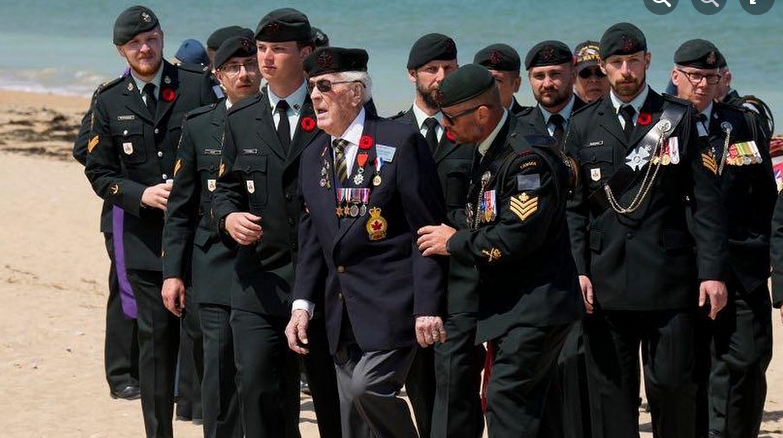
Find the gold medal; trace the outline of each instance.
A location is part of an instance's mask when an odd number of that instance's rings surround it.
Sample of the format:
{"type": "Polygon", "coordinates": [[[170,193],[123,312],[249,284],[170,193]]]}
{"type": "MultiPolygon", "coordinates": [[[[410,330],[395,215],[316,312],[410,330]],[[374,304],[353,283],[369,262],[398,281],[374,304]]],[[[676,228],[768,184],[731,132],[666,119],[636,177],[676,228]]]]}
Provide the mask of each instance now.
{"type": "Polygon", "coordinates": [[[661,159],[663,165],[669,165],[671,161],[670,155],[666,154],[667,155],[663,155],[663,156],[661,159]]]}
{"type": "Polygon", "coordinates": [[[380,175],[376,173],[373,177],[372,182],[373,186],[378,186],[382,183],[382,179],[380,175]]]}

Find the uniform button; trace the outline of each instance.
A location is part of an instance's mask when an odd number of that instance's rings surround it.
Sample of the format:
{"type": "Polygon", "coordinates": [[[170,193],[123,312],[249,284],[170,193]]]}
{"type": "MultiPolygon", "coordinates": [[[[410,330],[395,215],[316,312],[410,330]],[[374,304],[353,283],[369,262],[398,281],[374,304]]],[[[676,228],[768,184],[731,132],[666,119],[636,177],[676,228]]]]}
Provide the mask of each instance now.
{"type": "Polygon", "coordinates": [[[158,157],[162,157],[163,156],[163,152],[162,151],[158,151],[157,154],[158,157]]]}
{"type": "Polygon", "coordinates": [[[290,193],[286,193],[285,195],[285,199],[289,201],[291,200],[291,195],[290,193]]]}
{"type": "Polygon", "coordinates": [[[155,134],[158,134],[159,133],[159,129],[157,128],[155,128],[154,131],[155,134]]]}
{"type": "Polygon", "coordinates": [[[295,222],[293,218],[288,218],[288,224],[292,226],[293,226],[295,222]]]}
{"type": "Polygon", "coordinates": [[[342,293],[338,293],[337,296],[337,297],[339,300],[343,300],[343,296],[342,293]]]}
{"type": "Polygon", "coordinates": [[[128,130],[124,130],[123,133],[123,135],[127,136],[128,134],[128,130]]]}
{"type": "Polygon", "coordinates": [[[337,272],[340,273],[344,273],[345,271],[345,267],[343,266],[338,266],[337,268],[337,272]]]}
{"type": "Polygon", "coordinates": [[[169,178],[168,177],[167,174],[162,174],[162,178],[165,180],[169,178]]]}
{"type": "Polygon", "coordinates": [[[628,239],[632,239],[634,236],[634,234],[630,232],[629,231],[626,235],[626,236],[628,239]]]}

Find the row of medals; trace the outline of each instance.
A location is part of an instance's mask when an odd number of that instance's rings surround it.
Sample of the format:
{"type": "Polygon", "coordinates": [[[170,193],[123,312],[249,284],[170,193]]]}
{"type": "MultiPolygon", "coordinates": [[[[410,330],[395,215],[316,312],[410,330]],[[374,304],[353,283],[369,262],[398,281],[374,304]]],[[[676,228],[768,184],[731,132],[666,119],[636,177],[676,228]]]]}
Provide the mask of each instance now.
{"type": "Polygon", "coordinates": [[[762,158],[758,149],[754,142],[743,142],[733,144],[729,147],[728,156],[726,159],[727,164],[736,166],[762,163],[762,158]]]}
{"type": "MultiPolygon", "coordinates": [[[[366,203],[361,202],[354,200],[349,201],[340,201],[336,209],[336,213],[337,217],[356,217],[365,216],[367,212],[367,207],[366,203]]],[[[321,171],[321,178],[319,182],[320,187],[330,189],[331,184],[329,171],[331,167],[329,161],[325,159],[321,171]]],[[[354,185],[361,185],[364,181],[364,167],[359,167],[353,178],[354,185]]],[[[372,179],[372,185],[376,187],[382,184],[382,179],[378,170],[376,170],[372,179]]]]}

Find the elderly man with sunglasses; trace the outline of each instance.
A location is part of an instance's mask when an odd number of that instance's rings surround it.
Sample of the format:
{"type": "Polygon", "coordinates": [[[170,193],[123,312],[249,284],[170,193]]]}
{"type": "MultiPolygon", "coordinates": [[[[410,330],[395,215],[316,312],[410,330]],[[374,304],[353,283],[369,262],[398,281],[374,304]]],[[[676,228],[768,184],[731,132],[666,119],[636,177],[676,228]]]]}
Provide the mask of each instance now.
{"type": "Polygon", "coordinates": [[[567,130],[570,117],[576,111],[586,104],[572,92],[575,79],[573,55],[569,47],[559,41],[550,41],[539,42],[526,54],[525,65],[533,94],[537,102],[537,106],[529,107],[516,115],[529,130],[545,135],[552,136],[558,145],[562,144],[564,135],[567,130]]]}
{"type": "Polygon", "coordinates": [[[363,50],[322,46],[305,60],[318,125],[327,135],[321,136],[303,152],[300,171],[301,200],[304,208],[300,221],[299,241],[300,246],[292,316],[286,331],[290,349],[302,354],[324,341],[311,338],[308,329],[311,315],[322,305],[327,323],[328,343],[337,373],[344,438],[377,436],[408,438],[418,436],[407,404],[399,396],[418,346],[424,347],[447,340],[441,317],[446,289],[446,259],[424,257],[414,246],[416,229],[445,222],[445,206],[435,164],[426,141],[414,127],[369,115],[363,106],[371,97],[371,81],[367,71],[368,54],[363,50]]]}
{"type": "Polygon", "coordinates": [[[605,73],[602,72],[599,65],[600,57],[600,50],[598,42],[588,40],[577,45],[575,51],[575,67],[577,74],[574,85],[574,93],[587,104],[609,94],[609,83],[605,73]]]}
{"type": "MultiPolygon", "coordinates": [[[[299,437],[299,358],[287,349],[283,330],[289,318],[296,257],[297,228],[300,206],[297,200],[299,163],[302,151],[323,135],[317,128],[312,104],[308,98],[302,66],[303,60],[312,52],[311,27],[306,16],[297,10],[285,8],[272,11],[262,18],[255,32],[258,67],[267,84],[264,90],[234,105],[226,118],[222,156],[212,210],[225,242],[238,249],[234,270],[238,280],[232,289],[230,322],[233,329],[238,390],[245,432],[247,437],[299,437]]],[[[331,359],[326,348],[315,348],[301,360],[309,377],[320,434],[324,436],[338,436],[340,432],[336,378],[330,366],[331,359]]],[[[319,314],[313,322],[313,337],[325,337],[322,318],[319,314]]]]}
{"type": "Polygon", "coordinates": [[[699,436],[720,437],[758,437],[766,393],[765,372],[771,360],[772,344],[771,304],[768,285],[770,260],[770,225],[776,200],[776,186],[772,170],[768,141],[759,126],[758,114],[748,109],[714,101],[719,90],[721,54],[712,42],[700,39],[684,42],[675,53],[672,80],[677,87],[678,96],[691,102],[697,113],[697,130],[702,141],[702,159],[717,176],[728,217],[730,270],[726,284],[730,295],[727,306],[714,322],[702,317],[700,327],[703,338],[698,344],[697,359],[699,378],[699,436]]]}

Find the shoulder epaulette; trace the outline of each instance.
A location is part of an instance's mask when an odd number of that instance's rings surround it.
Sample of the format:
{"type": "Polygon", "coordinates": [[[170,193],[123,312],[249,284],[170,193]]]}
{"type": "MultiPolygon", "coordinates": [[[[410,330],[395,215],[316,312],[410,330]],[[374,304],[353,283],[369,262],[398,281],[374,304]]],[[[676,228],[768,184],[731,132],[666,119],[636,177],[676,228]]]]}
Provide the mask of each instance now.
{"type": "Polygon", "coordinates": [[[217,103],[213,103],[196,108],[186,113],[185,118],[187,120],[193,118],[202,114],[208,113],[214,110],[218,104],[223,104],[223,99],[217,103]]]}
{"type": "Polygon", "coordinates": [[[515,115],[518,117],[527,115],[532,112],[535,107],[536,106],[523,106],[521,111],[515,115]]]}
{"type": "Polygon", "coordinates": [[[258,102],[262,97],[262,93],[256,93],[253,97],[248,97],[233,105],[230,110],[230,113],[235,113],[249,106],[258,102]]]}
{"type": "Polygon", "coordinates": [[[679,97],[665,93],[663,93],[662,96],[665,100],[682,105],[690,106],[691,104],[689,100],[679,98],[679,97]]]}
{"type": "Polygon", "coordinates": [[[390,120],[395,120],[402,117],[406,114],[407,111],[403,110],[404,111],[401,111],[396,114],[389,117],[387,118],[390,120]]]}
{"type": "Polygon", "coordinates": [[[126,77],[127,76],[121,76],[112,80],[105,82],[98,86],[94,94],[94,96],[96,96],[106,90],[118,84],[123,81],[126,77]]]}
{"type": "Polygon", "coordinates": [[[604,97],[601,97],[591,102],[587,103],[578,109],[573,111],[571,114],[572,118],[574,114],[578,114],[584,111],[588,108],[591,108],[597,105],[601,102],[603,101],[604,97]]]}

